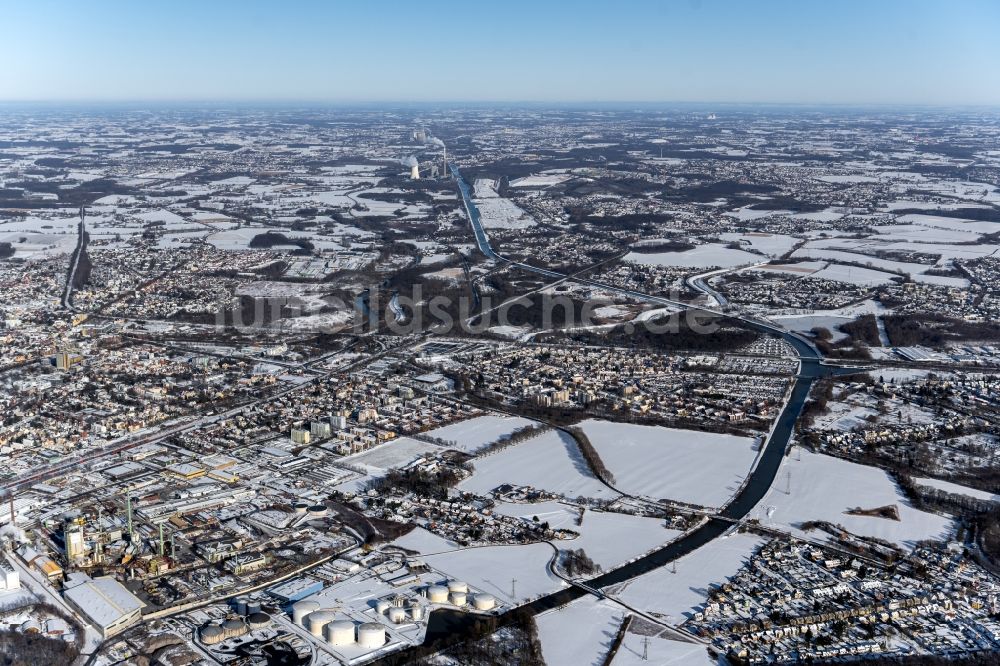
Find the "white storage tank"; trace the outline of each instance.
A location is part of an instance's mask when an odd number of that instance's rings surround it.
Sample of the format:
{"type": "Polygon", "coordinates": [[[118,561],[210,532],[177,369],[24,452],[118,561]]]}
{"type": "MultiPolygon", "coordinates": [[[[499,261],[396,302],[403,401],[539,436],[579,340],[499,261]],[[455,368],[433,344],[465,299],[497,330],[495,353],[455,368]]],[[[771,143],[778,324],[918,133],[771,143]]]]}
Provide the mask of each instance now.
{"type": "Polygon", "coordinates": [[[464,592],[459,592],[451,592],[449,596],[451,603],[457,606],[464,606],[467,601],[467,594],[464,592]]]}
{"type": "Polygon", "coordinates": [[[336,619],[335,613],[330,610],[320,610],[309,614],[306,619],[308,625],[308,629],[313,636],[319,637],[323,637],[323,628],[328,624],[336,619]]]}
{"type": "Polygon", "coordinates": [[[417,602],[410,602],[408,610],[412,619],[416,621],[422,620],[424,615],[424,610],[422,606],[417,602]]]}
{"type": "Polygon", "coordinates": [[[372,622],[368,622],[361,625],[358,629],[358,644],[362,647],[368,649],[380,648],[385,644],[386,636],[385,628],[380,624],[372,622]]]}
{"type": "Polygon", "coordinates": [[[399,624],[405,621],[407,615],[405,609],[396,606],[388,608],[388,619],[395,624],[399,624]]]}
{"type": "Polygon", "coordinates": [[[384,599],[377,601],[375,606],[377,613],[381,614],[385,614],[390,607],[390,602],[384,599]]]}
{"type": "Polygon", "coordinates": [[[326,625],[325,630],[325,637],[328,643],[332,645],[339,646],[352,645],[355,641],[355,626],[353,622],[348,620],[336,620],[326,625]]]}
{"type": "Polygon", "coordinates": [[[292,619],[294,623],[305,628],[305,617],[311,613],[320,609],[319,603],[312,601],[298,601],[291,606],[292,612],[292,619]]]}
{"type": "Polygon", "coordinates": [[[496,600],[493,595],[485,593],[478,593],[474,595],[473,604],[476,610],[483,611],[492,610],[496,605],[496,600]]]}
{"type": "Polygon", "coordinates": [[[468,585],[464,582],[456,580],[453,580],[448,583],[448,591],[451,593],[468,593],[468,585]]]}
{"type": "Polygon", "coordinates": [[[426,592],[428,600],[433,603],[447,603],[448,598],[449,589],[440,585],[433,585],[428,587],[426,592]]]}

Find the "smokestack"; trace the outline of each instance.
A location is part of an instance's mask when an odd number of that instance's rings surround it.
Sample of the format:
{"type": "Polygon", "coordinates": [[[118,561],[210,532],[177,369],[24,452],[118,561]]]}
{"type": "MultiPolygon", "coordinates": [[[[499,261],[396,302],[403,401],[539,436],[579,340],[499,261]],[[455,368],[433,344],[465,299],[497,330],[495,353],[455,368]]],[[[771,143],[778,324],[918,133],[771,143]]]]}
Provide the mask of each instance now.
{"type": "Polygon", "coordinates": [[[447,167],[447,150],[443,143],[442,145],[443,151],[443,167],[442,178],[448,178],[447,167]]]}
{"type": "Polygon", "coordinates": [[[420,179],[419,169],[419,165],[415,164],[411,166],[411,179],[416,180],[420,179]]]}

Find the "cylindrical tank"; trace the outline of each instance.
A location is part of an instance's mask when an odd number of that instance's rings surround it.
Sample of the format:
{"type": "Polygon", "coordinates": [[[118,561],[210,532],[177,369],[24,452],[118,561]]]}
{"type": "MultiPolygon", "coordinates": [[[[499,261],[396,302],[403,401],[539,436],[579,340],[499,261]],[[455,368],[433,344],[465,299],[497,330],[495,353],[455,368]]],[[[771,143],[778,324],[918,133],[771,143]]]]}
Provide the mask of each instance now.
{"type": "Polygon", "coordinates": [[[375,607],[377,612],[380,614],[384,614],[389,609],[391,605],[389,601],[382,599],[384,600],[378,600],[375,607]]]}
{"type": "Polygon", "coordinates": [[[451,603],[457,606],[464,606],[467,601],[467,594],[464,592],[451,592],[449,595],[449,599],[451,603]]]}
{"type": "Polygon", "coordinates": [[[261,604],[258,602],[248,601],[246,605],[246,615],[252,615],[256,613],[260,613],[262,609],[261,604]]]}
{"type": "Polygon", "coordinates": [[[222,623],[222,628],[226,638],[236,637],[244,634],[247,630],[247,625],[242,619],[230,618],[222,623]]]}
{"type": "Polygon", "coordinates": [[[325,505],[317,504],[308,507],[308,511],[309,515],[317,517],[322,517],[327,515],[328,509],[325,505]]]}
{"type": "Polygon", "coordinates": [[[448,591],[452,593],[457,592],[464,593],[468,593],[468,585],[464,582],[456,580],[452,580],[447,584],[448,591]]]}
{"type": "Polygon", "coordinates": [[[476,610],[485,611],[493,609],[496,605],[496,600],[493,595],[485,593],[478,593],[474,595],[473,604],[476,610]]]}
{"type": "Polygon", "coordinates": [[[201,641],[207,645],[215,644],[221,642],[225,637],[222,627],[216,624],[209,624],[200,629],[199,634],[201,641]]]}
{"type": "Polygon", "coordinates": [[[259,611],[249,615],[246,619],[251,630],[257,630],[266,628],[271,625],[271,617],[267,613],[259,612],[259,611]]]}
{"type": "Polygon", "coordinates": [[[306,502],[296,502],[293,506],[295,513],[301,514],[306,512],[309,506],[306,502]]]}
{"type": "Polygon", "coordinates": [[[355,643],[355,626],[353,622],[348,620],[337,620],[326,625],[325,630],[325,637],[328,643],[332,645],[339,646],[349,645],[355,643]]]}
{"type": "Polygon", "coordinates": [[[233,600],[232,605],[235,612],[241,615],[247,615],[247,605],[248,601],[246,597],[238,597],[233,600]]]}
{"type": "Polygon", "coordinates": [[[406,612],[404,608],[392,606],[388,610],[387,616],[390,621],[396,624],[400,624],[406,620],[406,612]]]}
{"type": "Polygon", "coordinates": [[[415,602],[410,602],[408,609],[410,615],[413,620],[418,621],[422,620],[424,615],[424,609],[419,603],[415,602]]]}
{"type": "Polygon", "coordinates": [[[310,632],[313,636],[319,637],[323,637],[323,628],[328,624],[336,619],[335,613],[330,610],[319,610],[311,613],[306,617],[307,627],[310,632]]]}
{"type": "Polygon", "coordinates": [[[448,588],[440,585],[432,585],[427,588],[426,594],[429,601],[433,603],[446,603],[448,599],[448,588]]]}
{"type": "Polygon", "coordinates": [[[320,607],[319,603],[312,601],[300,601],[292,604],[292,618],[294,623],[300,626],[306,627],[304,621],[305,617],[312,612],[317,611],[320,607]]]}
{"type": "Polygon", "coordinates": [[[368,622],[361,625],[358,629],[358,643],[362,648],[373,649],[382,647],[385,643],[386,637],[385,628],[380,624],[372,622],[368,622]]]}

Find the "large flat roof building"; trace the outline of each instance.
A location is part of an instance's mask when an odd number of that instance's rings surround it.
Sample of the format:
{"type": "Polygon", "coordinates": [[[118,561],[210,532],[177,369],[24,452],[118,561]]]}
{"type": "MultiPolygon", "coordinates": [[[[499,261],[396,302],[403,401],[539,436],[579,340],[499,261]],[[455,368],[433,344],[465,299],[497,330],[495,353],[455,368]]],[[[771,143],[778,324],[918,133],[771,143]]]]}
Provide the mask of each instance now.
{"type": "Polygon", "coordinates": [[[145,604],[114,578],[110,576],[94,578],[83,575],[73,577],[64,593],[65,599],[72,607],[80,612],[94,624],[105,638],[116,635],[141,619],[141,610],[145,604]]]}

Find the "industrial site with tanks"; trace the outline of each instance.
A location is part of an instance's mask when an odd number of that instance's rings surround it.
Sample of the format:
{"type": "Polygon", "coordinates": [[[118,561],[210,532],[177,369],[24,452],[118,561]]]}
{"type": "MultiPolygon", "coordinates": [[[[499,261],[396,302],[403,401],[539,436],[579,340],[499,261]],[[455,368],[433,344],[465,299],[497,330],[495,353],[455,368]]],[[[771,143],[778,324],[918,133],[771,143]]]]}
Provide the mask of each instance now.
{"type": "Polygon", "coordinates": [[[0,653],[32,654],[38,663],[91,665],[590,664],[995,663],[1000,627],[1000,118],[978,113],[874,113],[677,106],[652,111],[472,107],[352,108],[19,112],[0,115],[0,653]]]}

